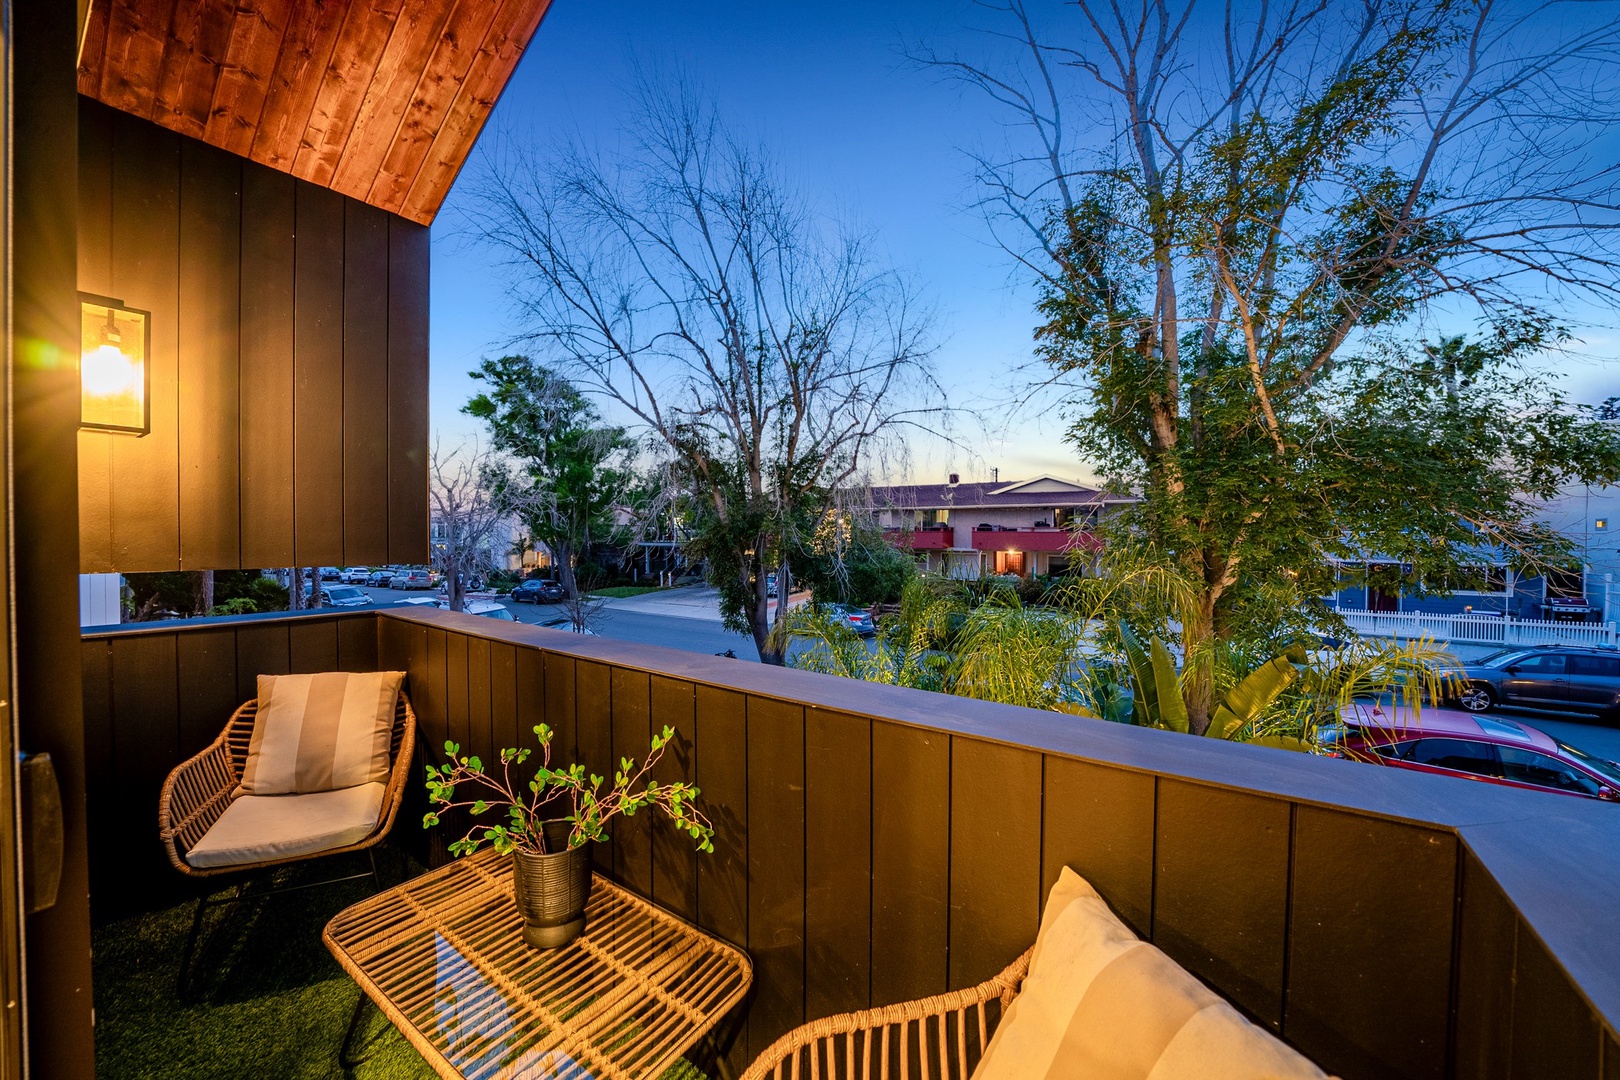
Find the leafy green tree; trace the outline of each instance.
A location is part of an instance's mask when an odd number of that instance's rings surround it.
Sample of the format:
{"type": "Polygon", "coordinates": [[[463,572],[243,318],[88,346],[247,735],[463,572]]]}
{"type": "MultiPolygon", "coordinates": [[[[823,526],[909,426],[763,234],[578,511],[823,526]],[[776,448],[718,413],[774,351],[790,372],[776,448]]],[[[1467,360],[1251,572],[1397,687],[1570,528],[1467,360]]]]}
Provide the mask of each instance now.
{"type": "Polygon", "coordinates": [[[1071,442],[1116,487],[1145,497],[1112,521],[1110,542],[1134,547],[1184,580],[1192,593],[1177,615],[1191,662],[1180,683],[1190,731],[1204,732],[1221,698],[1217,664],[1200,662],[1243,638],[1287,637],[1333,583],[1330,561],[1378,554],[1405,563],[1416,581],[1448,581],[1490,549],[1532,567],[1560,561],[1568,544],[1536,521],[1535,503],[1569,482],[1608,483],[1620,475],[1620,440],[1527,362],[1567,340],[1554,313],[1568,298],[1613,303],[1620,202],[1612,166],[1589,148],[1617,122],[1609,89],[1620,69],[1610,14],[1592,9],[1554,20],[1514,6],[1400,0],[1363,4],[1198,7],[1144,1],[1130,10],[1079,0],[1060,23],[1018,0],[988,6],[1020,57],[993,68],[951,57],[923,57],[1001,102],[1032,141],[977,158],[998,236],[1040,281],[1039,352],[1072,413],[1071,442]],[[1435,325],[1476,328],[1470,338],[1433,338],[1435,325]],[[1224,43],[1219,61],[1198,53],[1205,41],[1224,43]]]}
{"type": "Polygon", "coordinates": [[[594,545],[612,542],[621,532],[615,522],[616,507],[633,480],[629,458],[634,447],[622,428],[604,424],[595,406],[560,374],[526,356],[512,355],[482,362],[471,375],[489,388],[471,399],[463,410],[487,423],[494,448],[509,456],[513,467],[498,478],[497,495],[514,507],[531,541],[545,544],[554,555],[561,583],[569,596],[569,611],[582,611],[576,569],[594,545]]]}
{"type": "Polygon", "coordinates": [[[816,603],[833,602],[865,606],[899,603],[908,584],[919,575],[914,560],[887,542],[881,528],[868,516],[842,511],[827,511],[793,561],[800,584],[811,589],[816,603]]]}

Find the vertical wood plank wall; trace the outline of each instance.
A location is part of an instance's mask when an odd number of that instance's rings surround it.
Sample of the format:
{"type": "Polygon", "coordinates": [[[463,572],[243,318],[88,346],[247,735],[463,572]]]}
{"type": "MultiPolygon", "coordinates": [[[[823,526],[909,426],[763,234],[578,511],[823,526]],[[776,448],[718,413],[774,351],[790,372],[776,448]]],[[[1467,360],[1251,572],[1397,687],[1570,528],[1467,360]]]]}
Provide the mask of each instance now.
{"type": "Polygon", "coordinates": [[[329,670],[377,670],[377,638],[375,613],[346,613],[236,621],[213,625],[149,626],[140,630],[86,637],[82,642],[92,906],[98,921],[176,903],[195,894],[195,886],[171,869],[157,837],[157,797],[168,772],[216,739],[236,707],[256,694],[256,675],[329,670]]]}
{"type": "MultiPolygon", "coordinates": [[[[915,722],[862,713],[863,684],[837,682],[838,709],[766,691],[741,662],[603,642],[473,618],[412,612],[261,621],[154,632],[99,634],[85,639],[87,745],[91,748],[92,867],[99,883],[143,846],[157,858],[148,807],[169,767],[210,740],[258,673],[334,667],[405,669],[428,754],[450,739],[490,761],[500,747],[528,742],[542,719],[556,731],[555,754],[609,776],[618,757],[645,755],[649,734],[667,724],[679,733],[659,776],[695,780],[716,828],[715,855],[700,856],[664,823],[638,815],[598,850],[598,868],[750,952],[757,981],[726,1056],[739,1068],[779,1035],[805,1019],[937,993],[990,977],[1034,940],[1043,896],[1065,864],[1090,879],[1128,923],[1263,1024],[1343,1078],[1557,1077],[1610,1078],[1620,1042],[1455,832],[1406,822],[1428,803],[1376,813],[1306,803],[1250,789],[1042,751],[932,727],[930,698],[918,693],[915,722]]],[[[442,829],[427,836],[402,812],[394,839],[431,859],[443,858],[442,829]]],[[[120,886],[139,895],[151,878],[144,872],[120,886]]],[[[952,702],[955,715],[970,715],[976,703],[952,702]]]]}
{"type": "Polygon", "coordinates": [[[427,551],[428,229],[81,97],[79,200],[79,288],[152,312],[151,434],[140,438],[90,431],[80,432],[81,573],[423,561],[427,551]]]}

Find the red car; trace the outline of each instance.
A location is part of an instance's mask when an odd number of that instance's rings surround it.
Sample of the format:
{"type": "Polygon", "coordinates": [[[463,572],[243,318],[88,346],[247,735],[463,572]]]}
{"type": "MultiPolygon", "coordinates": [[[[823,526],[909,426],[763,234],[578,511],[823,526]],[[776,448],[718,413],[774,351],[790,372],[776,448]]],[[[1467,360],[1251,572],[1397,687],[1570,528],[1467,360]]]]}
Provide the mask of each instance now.
{"type": "Polygon", "coordinates": [[[1440,708],[1426,708],[1415,718],[1394,706],[1355,705],[1343,710],[1343,729],[1325,734],[1324,742],[1333,756],[1430,773],[1620,802],[1620,764],[1606,761],[1557,740],[1538,729],[1518,721],[1440,708]]]}

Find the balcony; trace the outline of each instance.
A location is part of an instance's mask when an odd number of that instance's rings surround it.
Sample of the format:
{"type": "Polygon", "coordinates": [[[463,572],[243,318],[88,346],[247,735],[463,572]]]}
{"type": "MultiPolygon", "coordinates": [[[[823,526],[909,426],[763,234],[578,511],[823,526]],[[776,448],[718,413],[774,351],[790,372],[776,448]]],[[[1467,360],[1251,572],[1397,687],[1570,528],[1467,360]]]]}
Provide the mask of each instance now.
{"type": "Polygon", "coordinates": [[[1070,552],[1093,552],[1101,548],[1102,540],[1089,531],[1076,532],[1066,529],[1043,527],[1024,528],[977,528],[973,530],[971,545],[975,551],[1015,551],[1053,553],[1070,552]]]}
{"type": "MultiPolygon", "coordinates": [[[[619,755],[644,752],[649,729],[668,723],[678,731],[678,766],[700,786],[717,828],[714,856],[700,856],[647,816],[624,820],[597,853],[603,873],[749,951],[757,974],[735,1041],[719,1052],[735,1072],[785,1029],[817,1016],[962,988],[997,971],[1033,941],[1043,894],[1066,864],[1091,880],[1126,921],[1251,1016],[1346,1080],[1398,1077],[1602,1077],[1620,1060],[1620,917],[1611,886],[1620,879],[1620,820],[1612,806],[1207,740],[439,612],[414,610],[145,625],[83,638],[92,888],[97,923],[122,930],[180,916],[130,917],[180,903],[190,895],[159,852],[152,810],[167,770],[209,741],[261,672],[378,667],[405,670],[421,728],[419,754],[453,739],[487,759],[542,720],[554,728],[563,753],[601,771],[619,755]]],[[[328,1066],[354,998],[334,970],[307,974],[336,1004],[316,1016],[284,971],[253,992],[282,997],[314,1067],[328,1066]]],[[[232,961],[317,940],[326,914],[271,905],[232,961]]],[[[393,832],[400,872],[444,861],[443,836],[418,829],[407,806],[393,832]]],[[[233,1043],[220,1025],[241,1003],[235,993],[188,1016],[233,1043]]],[[[166,988],[172,955],[153,950],[139,962],[148,986],[166,988]]],[[[210,1066],[166,1060],[168,1075],[209,1075],[210,1066]]],[[[399,1050],[392,1034],[377,1035],[378,1054],[399,1050]]],[[[113,962],[97,949],[98,980],[113,962]]]]}
{"type": "Polygon", "coordinates": [[[954,528],[947,525],[929,525],[914,529],[886,528],[883,532],[885,541],[900,550],[919,551],[941,551],[951,548],[954,544],[954,528]]]}

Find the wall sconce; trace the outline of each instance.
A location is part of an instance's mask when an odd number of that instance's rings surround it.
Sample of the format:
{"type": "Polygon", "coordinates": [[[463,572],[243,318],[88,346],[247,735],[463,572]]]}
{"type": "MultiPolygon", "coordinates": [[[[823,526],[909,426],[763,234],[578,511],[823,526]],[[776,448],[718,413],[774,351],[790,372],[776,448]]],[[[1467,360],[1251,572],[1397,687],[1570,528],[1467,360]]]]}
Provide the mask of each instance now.
{"type": "Polygon", "coordinates": [[[81,293],[81,428],[145,436],[150,430],[150,313],[125,307],[120,300],[81,293]]]}

